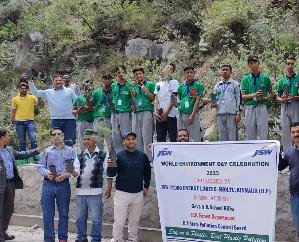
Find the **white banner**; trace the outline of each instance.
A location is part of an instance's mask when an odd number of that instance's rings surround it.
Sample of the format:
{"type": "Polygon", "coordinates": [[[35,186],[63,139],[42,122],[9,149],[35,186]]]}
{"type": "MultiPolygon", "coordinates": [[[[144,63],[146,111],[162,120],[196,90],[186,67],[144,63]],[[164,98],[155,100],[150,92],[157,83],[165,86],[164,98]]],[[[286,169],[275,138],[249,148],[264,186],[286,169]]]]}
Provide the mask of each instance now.
{"type": "Polygon", "coordinates": [[[277,179],[278,174],[277,170],[280,147],[278,141],[246,141],[240,142],[194,143],[156,143],[153,147],[154,166],[163,241],[240,241],[261,242],[274,241],[274,228],[276,207],[277,179]]]}

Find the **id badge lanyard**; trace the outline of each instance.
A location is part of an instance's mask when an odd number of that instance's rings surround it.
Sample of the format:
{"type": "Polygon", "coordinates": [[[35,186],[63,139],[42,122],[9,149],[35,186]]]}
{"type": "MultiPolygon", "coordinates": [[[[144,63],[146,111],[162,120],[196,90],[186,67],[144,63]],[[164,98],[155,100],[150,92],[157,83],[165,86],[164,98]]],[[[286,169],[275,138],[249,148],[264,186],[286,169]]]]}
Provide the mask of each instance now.
{"type": "Polygon", "coordinates": [[[122,100],[120,98],[121,93],[122,89],[123,88],[125,84],[122,85],[118,83],[118,93],[117,104],[118,106],[122,105],[122,100]]]}
{"type": "Polygon", "coordinates": [[[222,83],[220,86],[221,94],[219,102],[220,103],[224,102],[224,96],[227,88],[229,84],[230,83],[222,83]]]}

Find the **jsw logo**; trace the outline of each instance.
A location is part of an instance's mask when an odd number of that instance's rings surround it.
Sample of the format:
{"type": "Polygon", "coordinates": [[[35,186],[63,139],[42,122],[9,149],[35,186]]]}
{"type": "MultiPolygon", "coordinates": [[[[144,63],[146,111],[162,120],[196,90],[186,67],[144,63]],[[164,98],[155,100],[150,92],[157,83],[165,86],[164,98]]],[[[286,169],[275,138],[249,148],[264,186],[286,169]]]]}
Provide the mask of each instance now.
{"type": "Polygon", "coordinates": [[[273,150],[272,149],[268,149],[268,147],[266,146],[262,147],[261,148],[261,149],[255,151],[255,153],[250,157],[254,157],[258,155],[269,155],[271,154],[273,150]]]}
{"type": "Polygon", "coordinates": [[[164,148],[163,150],[159,151],[157,157],[164,156],[170,156],[172,153],[173,152],[167,149],[169,148],[164,148]]]}

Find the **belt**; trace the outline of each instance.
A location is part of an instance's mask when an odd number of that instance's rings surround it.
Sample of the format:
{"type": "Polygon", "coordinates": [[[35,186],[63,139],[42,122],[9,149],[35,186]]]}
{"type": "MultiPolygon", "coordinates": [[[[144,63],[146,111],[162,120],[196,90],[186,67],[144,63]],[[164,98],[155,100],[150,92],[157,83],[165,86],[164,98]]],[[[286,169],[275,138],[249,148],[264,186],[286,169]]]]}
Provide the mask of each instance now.
{"type": "Polygon", "coordinates": [[[64,180],[60,182],[56,181],[57,180],[52,180],[46,177],[45,176],[44,181],[49,182],[57,183],[55,182],[60,183],[65,182],[69,182],[69,178],[67,178],[64,180]]]}
{"type": "Polygon", "coordinates": [[[6,179],[6,181],[7,183],[14,182],[14,178],[9,178],[11,179],[6,179]]]}

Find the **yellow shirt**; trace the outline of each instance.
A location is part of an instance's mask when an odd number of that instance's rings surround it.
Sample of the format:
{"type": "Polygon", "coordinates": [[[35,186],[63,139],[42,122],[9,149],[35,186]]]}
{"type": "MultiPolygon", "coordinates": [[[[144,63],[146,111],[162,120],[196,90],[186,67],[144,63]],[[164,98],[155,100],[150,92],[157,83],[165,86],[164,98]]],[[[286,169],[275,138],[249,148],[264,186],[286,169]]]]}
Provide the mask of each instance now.
{"type": "Polygon", "coordinates": [[[17,121],[34,120],[34,105],[36,105],[38,101],[37,97],[36,97],[32,95],[28,94],[24,97],[22,97],[19,95],[17,96],[12,99],[12,105],[13,109],[16,109],[15,120],[17,121]]]}

